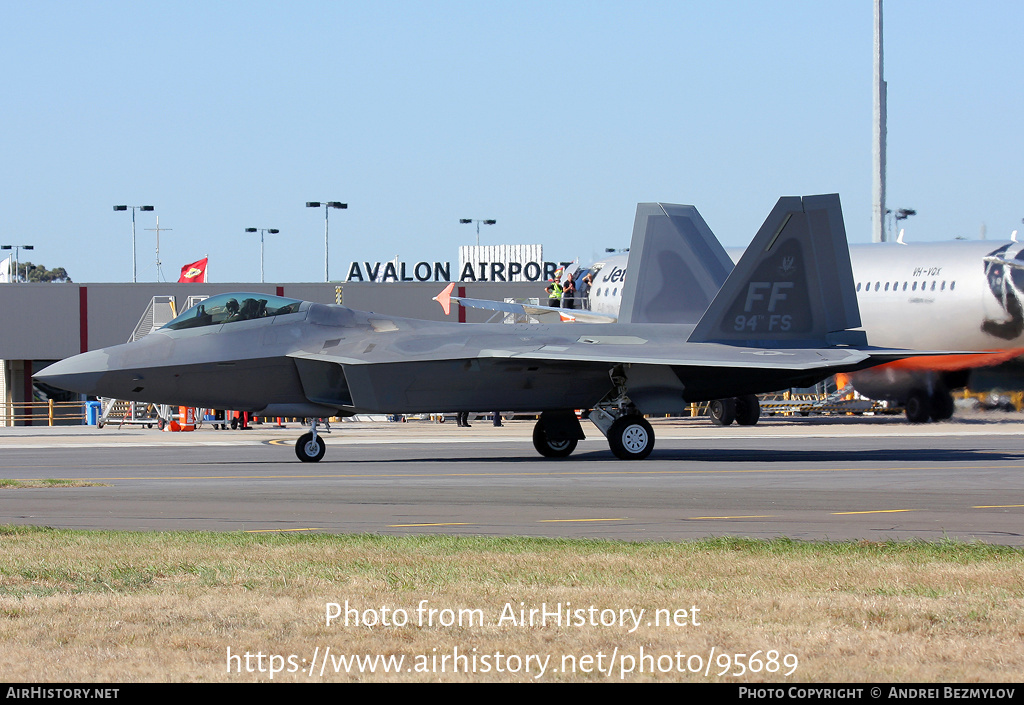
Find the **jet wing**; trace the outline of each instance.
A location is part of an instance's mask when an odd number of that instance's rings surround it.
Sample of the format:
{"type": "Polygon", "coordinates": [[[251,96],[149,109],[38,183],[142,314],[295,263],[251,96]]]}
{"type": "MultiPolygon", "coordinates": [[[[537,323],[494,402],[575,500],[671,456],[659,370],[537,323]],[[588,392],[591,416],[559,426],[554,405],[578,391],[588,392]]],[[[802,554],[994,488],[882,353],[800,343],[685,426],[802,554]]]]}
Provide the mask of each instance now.
{"type": "Polygon", "coordinates": [[[285,352],[287,356],[354,366],[433,362],[437,361],[464,362],[480,359],[496,359],[570,362],[596,365],[606,368],[620,364],[744,369],[815,370],[860,368],[906,358],[957,353],[825,344],[818,347],[795,347],[780,339],[774,345],[737,342],[686,342],[695,333],[693,324],[596,324],[583,328],[553,324],[459,324],[392,317],[319,304],[312,304],[305,322],[324,328],[327,339],[315,336],[285,352]],[[343,332],[337,337],[327,331],[343,332]]]}

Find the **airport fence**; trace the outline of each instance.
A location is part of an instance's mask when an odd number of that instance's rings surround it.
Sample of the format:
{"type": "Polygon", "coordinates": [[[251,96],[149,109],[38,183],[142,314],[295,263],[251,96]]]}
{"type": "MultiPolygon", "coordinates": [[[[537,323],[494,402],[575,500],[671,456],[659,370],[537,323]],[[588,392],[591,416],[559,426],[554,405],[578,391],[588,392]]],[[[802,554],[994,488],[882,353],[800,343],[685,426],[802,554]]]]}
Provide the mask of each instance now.
{"type": "Polygon", "coordinates": [[[45,401],[21,402],[20,403],[10,402],[4,404],[0,413],[0,426],[13,426],[23,424],[55,426],[60,425],[80,425],[86,422],[86,402],[82,401],[64,402],[56,402],[52,399],[45,401]]]}

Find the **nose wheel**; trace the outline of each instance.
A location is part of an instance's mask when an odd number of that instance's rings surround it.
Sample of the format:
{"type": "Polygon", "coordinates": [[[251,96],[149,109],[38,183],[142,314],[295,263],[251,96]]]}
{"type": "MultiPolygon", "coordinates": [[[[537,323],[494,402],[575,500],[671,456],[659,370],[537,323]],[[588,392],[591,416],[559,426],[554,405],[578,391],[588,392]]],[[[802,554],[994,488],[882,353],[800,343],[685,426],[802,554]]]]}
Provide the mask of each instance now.
{"type": "Polygon", "coordinates": [[[317,433],[318,420],[314,418],[310,424],[310,432],[300,436],[295,445],[295,451],[299,460],[303,462],[318,462],[324,457],[326,450],[325,444],[317,433]]]}
{"type": "Polygon", "coordinates": [[[295,451],[299,460],[303,462],[318,462],[324,457],[326,449],[325,445],[321,439],[311,433],[306,433],[299,437],[295,445],[295,451]]]}

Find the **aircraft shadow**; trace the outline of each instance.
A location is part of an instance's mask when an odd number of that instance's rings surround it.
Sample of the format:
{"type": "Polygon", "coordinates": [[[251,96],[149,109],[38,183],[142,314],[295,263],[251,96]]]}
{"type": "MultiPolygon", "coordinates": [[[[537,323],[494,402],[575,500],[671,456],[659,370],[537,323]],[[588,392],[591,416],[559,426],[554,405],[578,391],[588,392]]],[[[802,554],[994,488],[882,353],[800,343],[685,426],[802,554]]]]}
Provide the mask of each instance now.
{"type": "Polygon", "coordinates": [[[550,459],[531,454],[507,456],[459,456],[407,457],[393,456],[386,458],[331,458],[330,451],[324,460],[312,467],[341,464],[386,464],[397,463],[421,465],[450,465],[544,463],[553,467],[574,465],[580,461],[618,464],[622,469],[641,470],[652,461],[678,461],[720,463],[744,463],[774,466],[785,464],[862,465],[873,462],[896,463],[956,462],[971,463],[1011,462],[1024,460],[1024,453],[975,450],[907,449],[882,449],[850,451],[846,450],[793,450],[779,451],[723,449],[668,449],[660,450],[656,448],[646,461],[631,462],[618,460],[609,450],[576,452],[567,459],[550,459]]]}
{"type": "Polygon", "coordinates": [[[1024,454],[970,449],[937,449],[923,448],[901,449],[891,448],[859,450],[777,450],[751,449],[655,449],[648,459],[661,460],[680,460],[718,462],[753,463],[768,465],[799,463],[819,463],[857,465],[874,462],[905,462],[910,463],[933,462],[980,462],[1019,461],[1024,459],[1024,454]]]}

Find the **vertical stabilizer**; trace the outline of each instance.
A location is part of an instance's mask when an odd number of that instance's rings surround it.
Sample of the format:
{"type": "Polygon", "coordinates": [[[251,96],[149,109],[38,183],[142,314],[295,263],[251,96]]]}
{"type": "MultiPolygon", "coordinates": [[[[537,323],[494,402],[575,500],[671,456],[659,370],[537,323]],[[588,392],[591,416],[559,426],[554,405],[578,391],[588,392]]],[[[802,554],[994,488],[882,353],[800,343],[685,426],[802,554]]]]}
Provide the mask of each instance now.
{"type": "Polygon", "coordinates": [[[864,333],[847,331],[861,325],[839,196],[831,195],[780,198],[720,291],[690,336],[689,342],[720,342],[767,347],[818,346],[824,344],[866,344],[864,333]]]}
{"type": "Polygon", "coordinates": [[[728,277],[732,263],[725,251],[694,206],[657,203],[639,203],[637,209],[628,262],[627,272],[618,319],[619,323],[694,323],[698,321],[728,277]]]}

